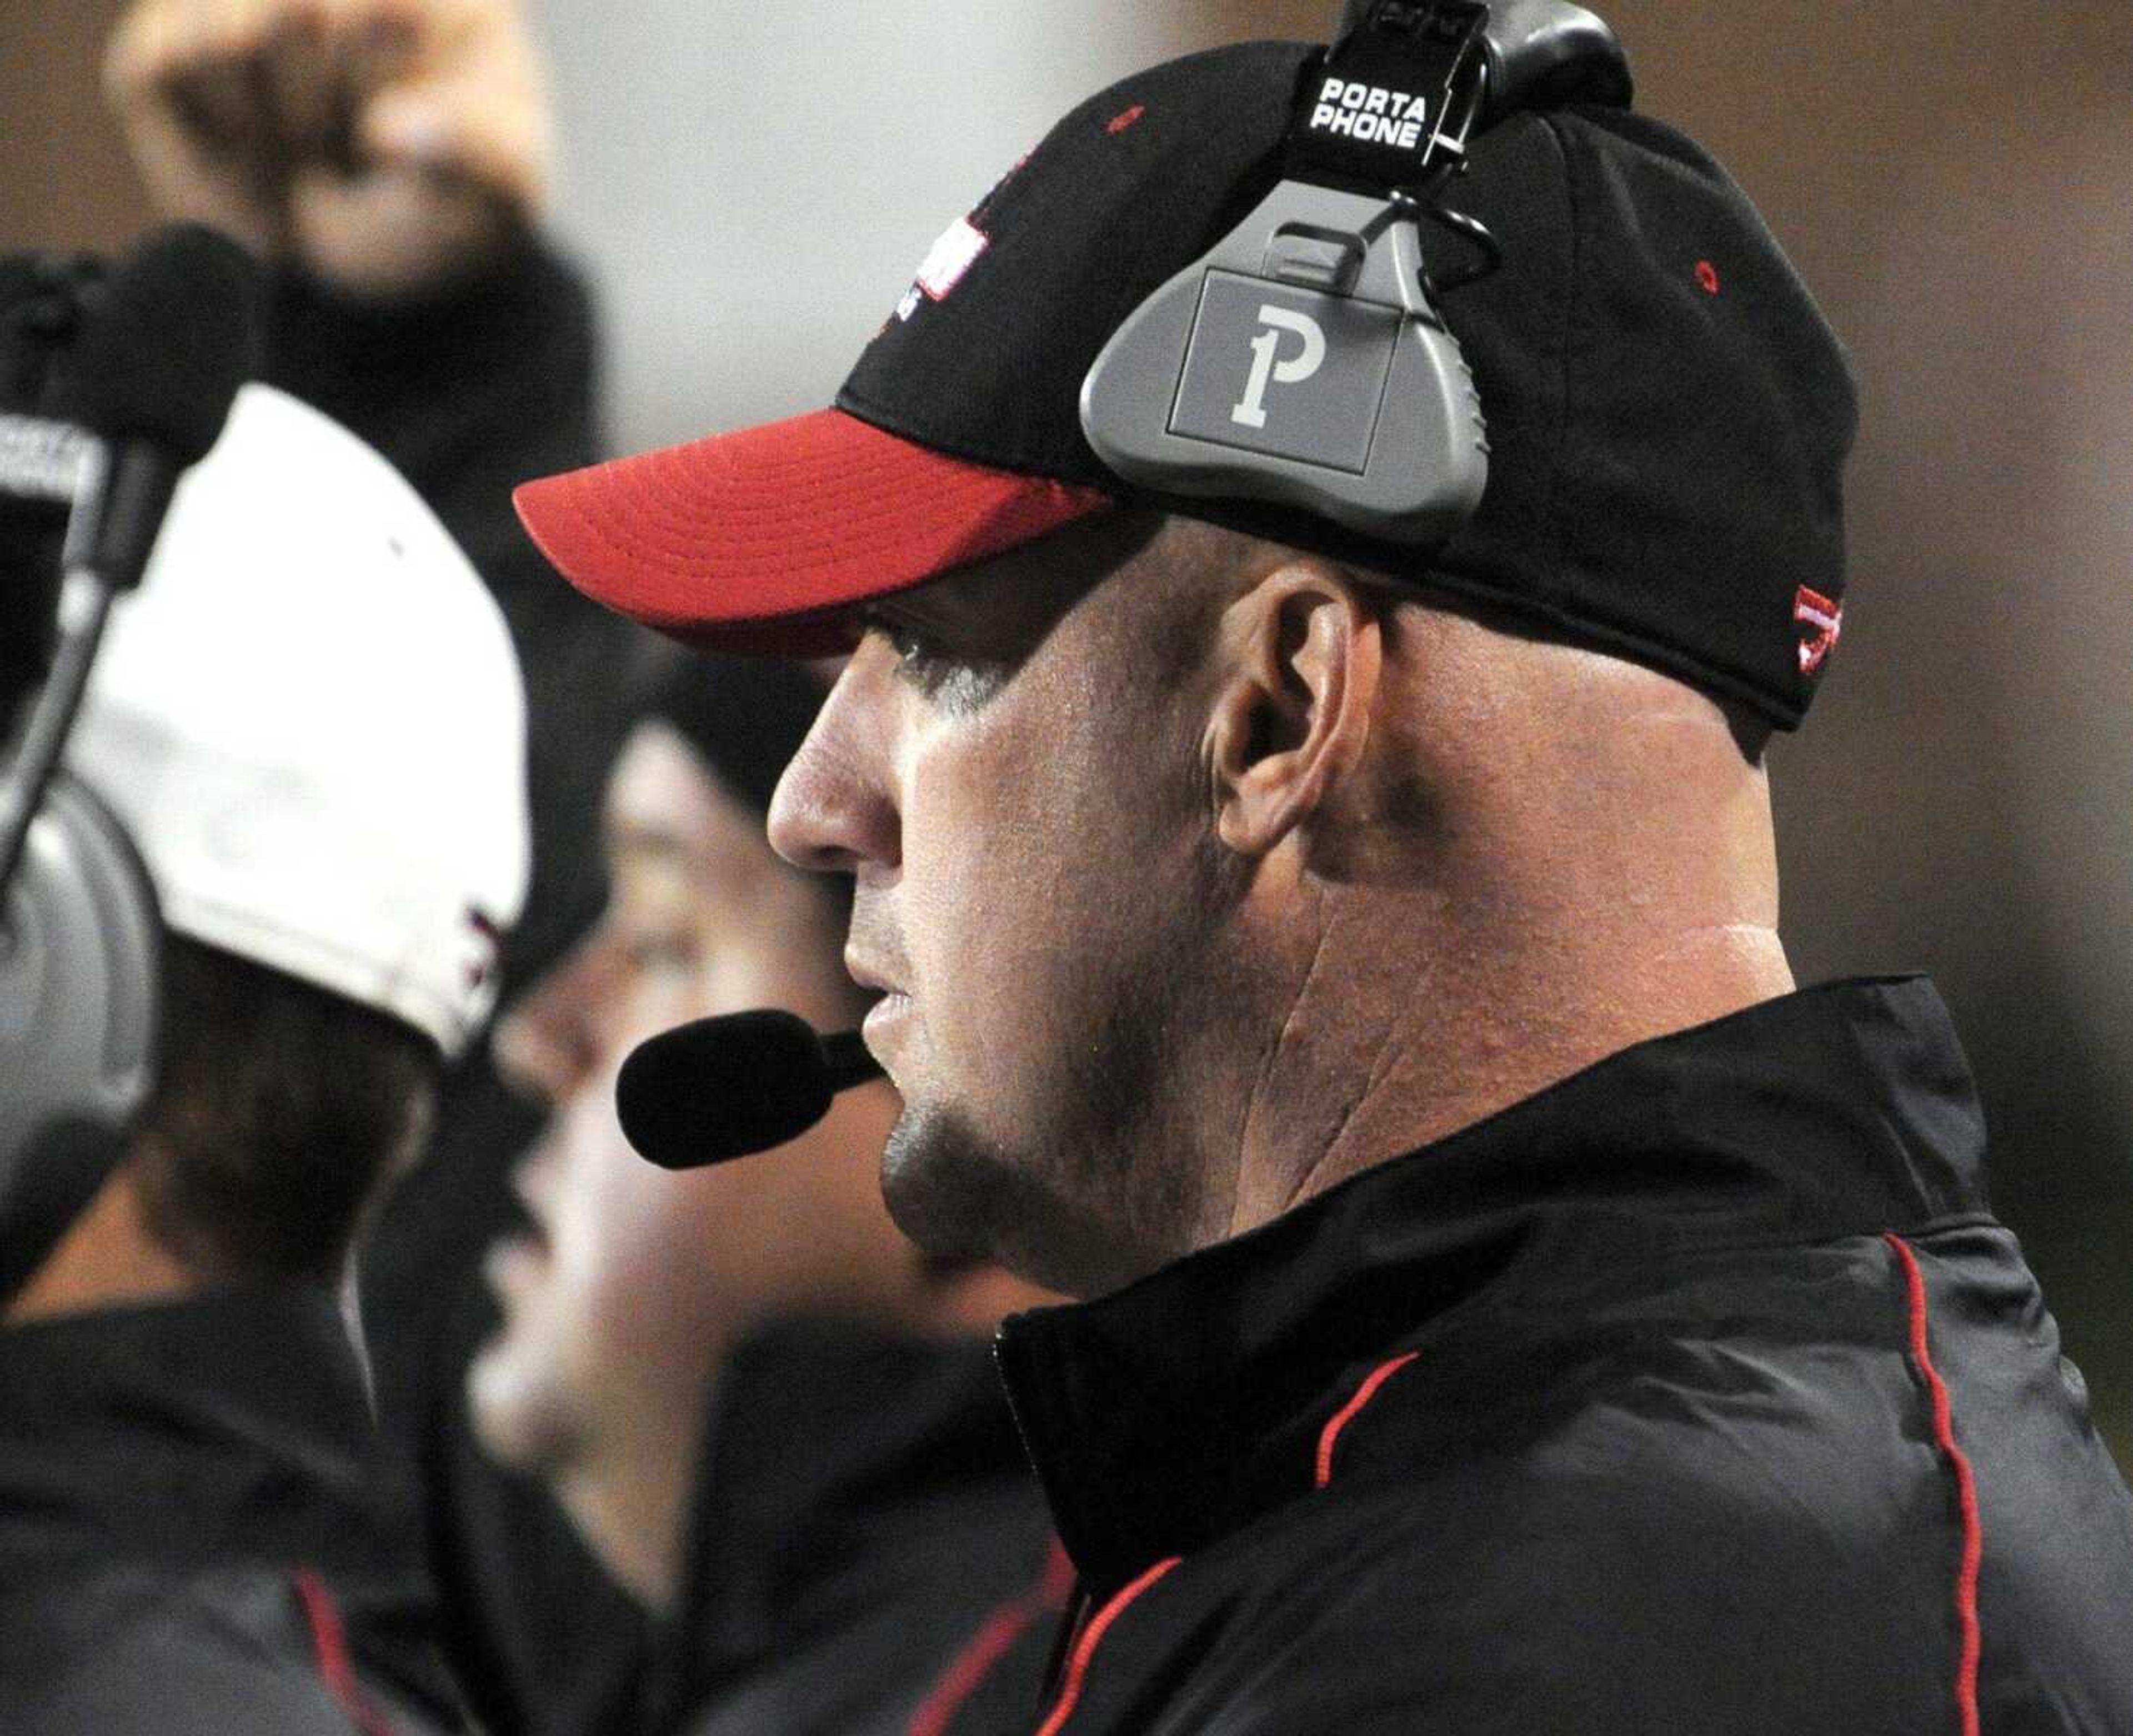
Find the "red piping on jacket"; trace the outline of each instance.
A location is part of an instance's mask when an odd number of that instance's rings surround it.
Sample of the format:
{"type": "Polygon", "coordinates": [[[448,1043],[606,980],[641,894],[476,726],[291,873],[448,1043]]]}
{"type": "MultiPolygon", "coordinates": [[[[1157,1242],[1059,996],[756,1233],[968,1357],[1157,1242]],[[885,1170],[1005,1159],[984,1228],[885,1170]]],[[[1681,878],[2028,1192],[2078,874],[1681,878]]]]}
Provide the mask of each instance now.
{"type": "Polygon", "coordinates": [[[1419,1352],[1410,1352],[1385,1362],[1368,1376],[1349,1402],[1325,1426],[1319,1441],[1316,1464],[1315,1488],[1324,1488],[1331,1481],[1334,1450],[1341,1435],[1358,1414],[1373,1401],[1384,1384],[1394,1375],[1417,1359],[1419,1352]]]}
{"type": "Polygon", "coordinates": [[[1180,1564],[1182,1558],[1175,1556],[1159,1561],[1116,1594],[1092,1619],[1075,1645],[1060,1697],[1036,1736],[1057,1736],[1075,1710],[1092,1656],[1109,1628],[1135,1599],[1180,1564]]]}
{"type": "Polygon", "coordinates": [[[294,1586],[308,1623],[321,1679],[361,1736],[393,1736],[390,1726],[369,1703],[356,1677],[347,1642],[344,1624],[330,1591],[312,1569],[298,1568],[293,1575],[294,1586]]]}
{"type": "Polygon", "coordinates": [[[1057,1540],[1052,1541],[1043,1572],[1036,1587],[997,1609],[985,1621],[927,1696],[908,1728],[908,1736],[942,1736],[953,1719],[1018,1638],[1039,1618],[1063,1610],[1073,1585],[1072,1564],[1057,1540]]]}
{"type": "MultiPolygon", "coordinates": [[[[1057,1736],[1076,1707],[1091,1658],[1108,1628],[1134,1599],[1181,1563],[1182,1557],[1171,1557],[1155,1565],[1114,1596],[1079,1636],[1070,1660],[1060,1698],[1036,1736],[1057,1736]]],[[[1330,1483],[1334,1450],[1345,1428],[1374,1400],[1384,1383],[1420,1354],[1411,1351],[1387,1361],[1370,1373],[1346,1405],[1329,1420],[1322,1432],[1317,1455],[1316,1487],[1322,1488],[1330,1483]]]]}
{"type": "Polygon", "coordinates": [[[1884,1237],[1903,1268],[1907,1289],[1911,1355],[1930,1393],[1936,1445],[1954,1472],[1963,1536],[1955,1602],[1962,1644],[1955,1694],[1962,1736],[1978,1736],[1980,1726],[1977,1688],[1981,1647],[1978,1589],[1981,1556],[1981,1523],[1973,1465],[1954,1438],[1950,1394],[1931,1359],[1928,1339],[1928,1297],[1923,1275],[1913,1249],[1893,1233],[1884,1237]]]}

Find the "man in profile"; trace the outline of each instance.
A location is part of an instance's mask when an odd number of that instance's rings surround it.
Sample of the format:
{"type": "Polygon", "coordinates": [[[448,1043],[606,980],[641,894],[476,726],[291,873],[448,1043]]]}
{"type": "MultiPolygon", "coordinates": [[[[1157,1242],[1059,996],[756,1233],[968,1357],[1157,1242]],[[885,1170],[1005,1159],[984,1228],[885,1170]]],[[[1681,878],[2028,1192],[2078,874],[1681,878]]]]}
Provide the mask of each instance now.
{"type": "MultiPolygon", "coordinates": [[[[1391,390],[1355,451],[1324,445],[1358,419],[1307,382],[1374,378],[1353,347],[1309,360],[1267,308],[1346,257],[1323,227],[1240,228],[1286,174],[1310,176],[1322,64],[1301,46],[1255,45],[1157,67],[1081,106],[936,247],[829,411],[528,487],[520,508],[552,560],[585,590],[696,642],[792,652],[856,643],[770,820],[781,854],[855,881],[849,963],[882,996],[866,1033],[906,1103],[883,1171],[898,1221],[936,1252],[980,1251],[1088,1301],[1009,1321],[999,1351],[1018,1417],[1085,1590],[1051,1683],[1042,1736],[1193,1732],[2054,1731],[2133,1728],[2133,1513],[2016,1245],[1986,1206],[1981,1117],[1945,1012],[1924,981],[1872,979],[1796,992],[1781,943],[1763,742],[1801,722],[1842,632],[1842,469],[1855,418],[1842,349],[1746,198],[1699,147],[1625,108],[1620,79],[1482,130],[1418,241],[1437,292],[1402,345],[1440,321],[1473,373],[1491,452],[1479,504],[1417,538],[1341,507],[1380,428],[1408,438],[1428,399],[1391,390]],[[1158,425],[1196,430],[1200,470],[1124,476],[1097,455],[1079,410],[1099,353],[1173,279],[1187,301],[1243,296],[1234,345],[1156,357],[1141,377],[1158,425]],[[1224,451],[1256,442],[1317,466],[1309,491],[1199,493],[1224,451]]],[[[1400,36],[1441,9],[1377,4],[1362,29],[1400,36]]]]}
{"type": "MultiPolygon", "coordinates": [[[[869,1001],[841,969],[845,888],[779,861],[763,835],[772,790],[817,711],[824,690],[806,669],[759,661],[676,659],[609,778],[604,819],[609,902],[593,931],[502,1020],[494,1044],[505,1071],[551,1111],[549,1125],[518,1171],[528,1221],[489,1258],[502,1320],[468,1373],[471,1431],[492,1455],[547,1484],[607,1569],[652,1617],[651,1642],[636,1661],[639,1728],[697,1736],[895,1736],[975,1717],[989,1695],[1024,1713],[1029,1684],[1002,1666],[1015,1638],[1040,1655],[1063,1595],[1048,1522],[997,1386],[987,1340],[1002,1315],[1044,1296],[985,1262],[928,1260],[888,1220],[878,1185],[879,1156],[898,1107],[886,1084],[854,1092],[801,1138],[758,1158],[676,1175],[652,1166],[628,1145],[615,1116],[615,1075],[637,1043],[677,1022],[770,1004],[836,1030],[856,1024],[869,1001]]],[[[455,1531],[461,1598],[494,1599],[482,1569],[509,1556],[479,1547],[480,1479],[432,1493],[455,1531]]],[[[550,1643],[566,1658],[596,1637],[578,1599],[550,1643]]]]}

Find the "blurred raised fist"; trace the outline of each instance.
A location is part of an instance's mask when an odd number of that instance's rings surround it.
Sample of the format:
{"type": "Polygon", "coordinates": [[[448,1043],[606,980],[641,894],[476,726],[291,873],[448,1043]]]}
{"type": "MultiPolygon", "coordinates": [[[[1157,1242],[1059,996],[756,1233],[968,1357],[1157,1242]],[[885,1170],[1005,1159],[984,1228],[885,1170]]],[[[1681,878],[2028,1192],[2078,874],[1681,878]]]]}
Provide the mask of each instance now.
{"type": "Polygon", "coordinates": [[[352,292],[379,299],[407,295],[474,270],[509,235],[537,216],[546,185],[551,124],[542,68],[518,0],[137,0],[116,29],[105,60],[106,89],[152,195],[167,215],[212,223],[268,257],[290,260],[352,292]]]}

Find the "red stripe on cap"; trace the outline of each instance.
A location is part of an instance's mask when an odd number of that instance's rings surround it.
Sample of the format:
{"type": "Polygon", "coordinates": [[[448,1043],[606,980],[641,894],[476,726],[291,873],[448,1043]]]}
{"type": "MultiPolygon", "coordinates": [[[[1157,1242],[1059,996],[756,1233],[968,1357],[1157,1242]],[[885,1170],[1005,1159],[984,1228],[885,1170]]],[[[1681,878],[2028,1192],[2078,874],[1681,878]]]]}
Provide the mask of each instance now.
{"type": "Polygon", "coordinates": [[[1954,1438],[1951,1397],[1930,1354],[1928,1294],[1919,1265],[1909,1243],[1893,1233],[1883,1238],[1896,1255],[1904,1277],[1909,1308],[1910,1355],[1930,1395],[1935,1443],[1954,1476],[1962,1532],[1962,1547],[1954,1598],[1961,1647],[1954,1691],[1962,1736],[1978,1736],[1980,1726],[1977,1687],[1981,1652],[1981,1630],[1978,1604],[1978,1586],[1981,1561],[1981,1522],[1973,1466],[1954,1438]]]}
{"type": "Polygon", "coordinates": [[[964,462],[831,409],[525,483],[513,496],[521,517],[543,553],[575,587],[604,605],[692,642],[732,649],[811,653],[834,646],[848,635],[831,617],[857,603],[922,584],[957,567],[1009,551],[1115,503],[1101,491],[964,462]]]}

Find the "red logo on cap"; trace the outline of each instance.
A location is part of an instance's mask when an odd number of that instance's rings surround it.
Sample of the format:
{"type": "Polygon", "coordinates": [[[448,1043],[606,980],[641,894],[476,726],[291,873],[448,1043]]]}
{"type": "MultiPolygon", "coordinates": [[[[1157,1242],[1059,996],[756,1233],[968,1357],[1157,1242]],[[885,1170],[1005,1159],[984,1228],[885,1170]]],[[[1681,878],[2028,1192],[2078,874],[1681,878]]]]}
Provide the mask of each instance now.
{"type": "Polygon", "coordinates": [[[946,299],[989,245],[989,237],[969,218],[959,218],[936,241],[919,268],[915,283],[896,307],[895,318],[909,320],[923,297],[938,302],[946,299]]]}
{"type": "Polygon", "coordinates": [[[469,991],[480,988],[494,972],[504,934],[502,926],[479,907],[469,906],[465,911],[465,922],[477,944],[478,955],[469,959],[465,969],[465,983],[469,991]]]}
{"type": "Polygon", "coordinates": [[[1146,112],[1144,105],[1136,103],[1117,115],[1106,123],[1105,131],[1115,137],[1127,130],[1140,120],[1146,112]]]}
{"type": "Polygon", "coordinates": [[[1794,616],[1795,623],[1804,630],[1799,647],[1800,668],[1803,676],[1818,672],[1842,637],[1842,605],[1803,585],[1797,594],[1794,616]]]}

